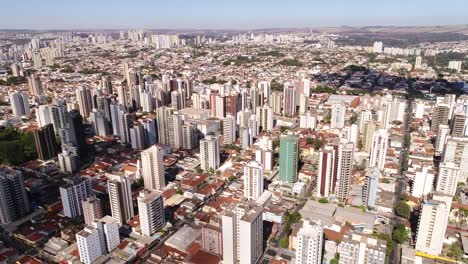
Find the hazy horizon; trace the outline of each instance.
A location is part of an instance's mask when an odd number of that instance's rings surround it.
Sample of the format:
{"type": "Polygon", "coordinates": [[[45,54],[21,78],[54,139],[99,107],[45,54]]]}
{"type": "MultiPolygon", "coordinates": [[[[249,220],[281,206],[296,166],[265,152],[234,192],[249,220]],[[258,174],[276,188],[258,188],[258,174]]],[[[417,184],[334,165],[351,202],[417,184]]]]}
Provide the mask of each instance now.
{"type": "Polygon", "coordinates": [[[64,2],[56,0],[42,1],[24,0],[3,2],[2,9],[6,11],[0,18],[0,29],[7,30],[100,30],[139,29],[162,30],[239,30],[307,28],[315,28],[347,26],[352,27],[375,26],[455,26],[468,24],[468,17],[465,13],[468,9],[468,2],[460,0],[441,1],[433,0],[422,0],[404,1],[400,0],[375,2],[370,0],[350,1],[345,0],[313,1],[299,0],[291,1],[269,0],[224,2],[212,0],[190,1],[177,0],[166,2],[142,0],[138,1],[107,0],[99,1],[84,0],[77,2],[64,2]]]}

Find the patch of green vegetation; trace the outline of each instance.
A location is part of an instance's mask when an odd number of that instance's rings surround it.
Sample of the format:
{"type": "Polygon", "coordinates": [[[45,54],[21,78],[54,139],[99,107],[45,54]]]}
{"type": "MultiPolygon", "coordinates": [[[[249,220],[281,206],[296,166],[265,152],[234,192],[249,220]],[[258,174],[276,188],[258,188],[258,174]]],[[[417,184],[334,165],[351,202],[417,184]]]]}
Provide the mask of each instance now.
{"type": "Polygon", "coordinates": [[[393,240],[400,244],[404,242],[408,239],[408,232],[403,224],[398,224],[396,225],[395,225],[392,235],[393,240]]]}
{"type": "Polygon", "coordinates": [[[27,82],[27,80],[26,78],[22,76],[17,76],[19,77],[12,76],[14,77],[10,77],[5,81],[0,79],[0,85],[10,86],[22,84],[27,82]]]}
{"type": "Polygon", "coordinates": [[[411,213],[409,205],[404,201],[400,201],[396,204],[395,208],[395,212],[398,216],[403,217],[407,219],[409,219],[411,213]]]}
{"type": "Polygon", "coordinates": [[[284,59],[278,63],[281,65],[286,66],[294,66],[298,67],[303,66],[303,63],[296,59],[284,59]]]}
{"type": "Polygon", "coordinates": [[[227,81],[220,79],[218,79],[214,76],[209,79],[206,79],[201,82],[204,84],[217,84],[215,83],[223,84],[227,82],[227,81]]]}
{"type": "Polygon", "coordinates": [[[327,198],[323,197],[319,199],[318,202],[324,204],[328,203],[329,202],[327,198]]]}
{"type": "Polygon", "coordinates": [[[270,84],[271,89],[274,91],[283,91],[284,88],[284,84],[281,83],[276,81],[277,80],[273,79],[270,84]]]}
{"type": "Polygon", "coordinates": [[[79,73],[82,74],[88,75],[100,73],[101,72],[96,69],[91,68],[93,69],[91,69],[85,68],[81,70],[80,69],[79,73]]]}
{"type": "Polygon", "coordinates": [[[279,241],[279,246],[282,248],[288,248],[289,244],[289,237],[286,236],[282,238],[279,241]]]}
{"type": "Polygon", "coordinates": [[[75,71],[75,69],[69,65],[67,65],[61,69],[60,72],[65,73],[74,73],[75,71]]]}
{"type": "Polygon", "coordinates": [[[316,92],[319,93],[336,94],[338,90],[329,86],[325,85],[319,85],[315,87],[316,92]]]}
{"type": "Polygon", "coordinates": [[[279,57],[283,57],[286,56],[282,53],[278,51],[274,50],[273,51],[261,52],[256,55],[261,56],[268,56],[279,57]]]}
{"type": "Polygon", "coordinates": [[[352,64],[353,65],[348,65],[346,68],[345,66],[345,70],[350,71],[354,73],[355,72],[365,72],[369,70],[364,66],[360,65],[356,65],[352,64]]]}
{"type": "Polygon", "coordinates": [[[23,163],[37,158],[37,155],[35,146],[35,142],[33,134],[29,132],[20,132],[13,128],[6,128],[4,131],[0,132],[0,164],[19,165],[23,163]]]}

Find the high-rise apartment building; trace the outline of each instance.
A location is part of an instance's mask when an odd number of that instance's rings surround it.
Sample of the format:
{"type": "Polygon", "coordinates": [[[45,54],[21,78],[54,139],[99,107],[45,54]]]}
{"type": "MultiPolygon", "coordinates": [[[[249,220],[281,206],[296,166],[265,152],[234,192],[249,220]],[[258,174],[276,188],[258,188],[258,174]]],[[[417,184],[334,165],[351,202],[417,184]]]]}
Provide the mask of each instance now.
{"type": "Polygon", "coordinates": [[[435,145],[435,156],[440,156],[442,153],[444,149],[446,143],[447,137],[450,133],[450,130],[448,125],[439,125],[438,133],[436,138],[435,145]]]}
{"type": "Polygon", "coordinates": [[[4,224],[8,224],[20,219],[28,215],[31,210],[30,204],[28,199],[24,185],[24,181],[23,174],[21,171],[4,166],[0,166],[0,223],[4,224]]]}
{"type": "Polygon", "coordinates": [[[458,183],[460,178],[460,168],[452,162],[447,162],[445,163],[441,163],[439,166],[438,177],[437,175],[436,191],[447,195],[454,196],[456,192],[458,183]]]}
{"type": "Polygon", "coordinates": [[[318,264],[322,263],[322,256],[323,234],[323,229],[320,221],[312,222],[305,220],[302,226],[299,230],[297,234],[296,257],[296,264],[318,264]]]}
{"type": "Polygon", "coordinates": [[[260,163],[256,161],[250,161],[244,168],[244,197],[255,200],[259,198],[262,194],[264,189],[263,180],[264,182],[263,175],[263,169],[260,163]]]}
{"type": "Polygon", "coordinates": [[[421,169],[421,170],[416,171],[415,175],[414,176],[413,185],[411,191],[411,195],[418,198],[428,194],[433,191],[433,188],[435,176],[433,170],[432,172],[432,167],[430,167],[426,165],[424,165],[421,169]]]}
{"type": "Polygon", "coordinates": [[[92,223],[76,234],[77,245],[80,256],[80,260],[82,263],[89,264],[95,263],[98,258],[103,255],[110,252],[118,246],[120,242],[119,229],[118,222],[113,218],[109,216],[106,216],[98,220],[93,221],[92,223]]]}
{"type": "Polygon", "coordinates": [[[378,130],[374,132],[373,137],[371,150],[369,163],[369,167],[377,167],[381,170],[383,170],[385,166],[386,155],[388,143],[388,133],[386,129],[378,129],[378,130]]]}
{"type": "Polygon", "coordinates": [[[92,110],[92,100],[91,93],[89,89],[85,87],[79,87],[76,91],[76,97],[78,102],[79,108],[80,113],[82,117],[87,118],[92,110]]]}
{"type": "Polygon", "coordinates": [[[246,203],[240,203],[228,209],[223,213],[222,218],[223,256],[223,263],[228,264],[234,264],[239,263],[252,264],[257,263],[263,253],[263,230],[262,209],[263,208],[246,203]]]}
{"type": "Polygon", "coordinates": [[[283,115],[286,116],[292,117],[296,114],[297,106],[296,99],[297,101],[296,94],[297,92],[295,87],[289,83],[285,83],[284,87],[283,102],[283,115]]]}
{"type": "Polygon", "coordinates": [[[447,104],[438,104],[434,109],[433,116],[432,114],[431,129],[432,131],[436,132],[439,130],[439,126],[442,125],[448,125],[449,116],[450,110],[450,106],[447,104]]]}
{"type": "Polygon", "coordinates": [[[280,161],[280,180],[291,183],[296,182],[298,175],[299,148],[298,137],[291,134],[281,136],[280,141],[280,152],[279,157],[280,161]]]}
{"type": "Polygon", "coordinates": [[[58,153],[59,149],[55,137],[54,129],[52,124],[48,124],[48,125],[38,128],[33,131],[33,137],[34,135],[36,149],[39,159],[45,161],[54,158],[58,153]]]}
{"type": "Polygon", "coordinates": [[[28,116],[30,115],[30,109],[29,105],[28,96],[27,94],[20,91],[14,91],[9,94],[9,97],[13,115],[17,117],[28,116]]]}
{"type": "Polygon", "coordinates": [[[101,204],[101,200],[93,195],[82,200],[82,205],[84,218],[87,225],[91,225],[93,221],[94,221],[103,217],[102,209],[101,204]]]}
{"type": "Polygon", "coordinates": [[[420,216],[419,221],[416,239],[416,250],[425,253],[438,256],[441,253],[446,231],[447,227],[450,210],[445,202],[432,200],[423,204],[420,216]]]}
{"type": "Polygon", "coordinates": [[[148,190],[160,190],[164,189],[165,185],[164,169],[163,158],[163,152],[162,148],[156,145],[154,145],[149,148],[142,152],[141,151],[142,169],[142,175],[144,182],[145,188],[148,190]]]}
{"type": "Polygon", "coordinates": [[[377,198],[378,184],[379,178],[381,173],[379,168],[375,167],[372,168],[371,167],[367,173],[365,183],[363,187],[363,202],[367,207],[374,208],[376,207],[377,198]]]}
{"type": "Polygon", "coordinates": [[[63,212],[66,217],[73,218],[83,215],[83,211],[82,202],[84,200],[92,195],[92,184],[91,179],[83,178],[73,178],[69,179],[65,179],[67,183],[59,188],[63,207],[63,212]]]}
{"type": "Polygon", "coordinates": [[[349,195],[350,185],[351,187],[353,165],[354,145],[353,143],[348,143],[344,144],[340,144],[338,150],[338,158],[337,181],[337,189],[336,194],[337,198],[343,200],[347,200],[349,195]]]}
{"type": "Polygon", "coordinates": [[[163,198],[160,192],[156,191],[151,192],[147,190],[141,190],[137,199],[141,231],[142,235],[147,236],[151,236],[165,225],[165,216],[164,209],[163,198]]]}
{"type": "Polygon", "coordinates": [[[200,153],[201,169],[205,171],[214,170],[215,170],[219,167],[220,161],[220,154],[219,149],[218,138],[215,136],[207,135],[204,139],[200,140],[200,153]]]}
{"type": "Polygon", "coordinates": [[[42,85],[40,77],[33,74],[27,78],[28,80],[28,84],[30,93],[33,95],[40,96],[38,95],[43,95],[44,91],[42,85]]]}
{"type": "Polygon", "coordinates": [[[331,118],[331,126],[329,126],[333,129],[337,128],[340,129],[344,127],[345,126],[345,122],[346,106],[342,104],[334,104],[332,105],[331,118]]]}
{"type": "Polygon", "coordinates": [[[131,183],[131,179],[121,174],[111,174],[107,173],[106,176],[108,179],[108,188],[110,204],[111,209],[112,217],[117,220],[120,226],[126,224],[130,219],[134,217],[134,209],[132,200],[131,183]]]}
{"type": "Polygon", "coordinates": [[[233,115],[229,114],[227,114],[225,118],[223,120],[223,143],[226,144],[232,144],[235,142],[236,138],[236,123],[235,118],[233,115]]]}

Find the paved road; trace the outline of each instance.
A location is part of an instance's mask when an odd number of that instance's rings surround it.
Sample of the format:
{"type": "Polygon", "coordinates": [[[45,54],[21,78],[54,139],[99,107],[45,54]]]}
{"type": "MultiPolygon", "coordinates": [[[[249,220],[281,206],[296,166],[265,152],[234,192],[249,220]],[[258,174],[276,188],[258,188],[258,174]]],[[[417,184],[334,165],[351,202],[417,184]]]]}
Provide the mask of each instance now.
{"type": "MultiPolygon", "coordinates": [[[[403,122],[404,127],[403,142],[404,144],[402,149],[400,152],[399,160],[400,166],[396,185],[395,189],[395,193],[394,208],[399,201],[399,197],[406,194],[407,186],[407,181],[404,169],[407,164],[405,164],[409,155],[409,145],[406,145],[406,142],[410,143],[410,125],[412,117],[413,103],[414,102],[413,98],[409,97],[406,101],[407,105],[404,123],[403,122]]],[[[401,248],[399,244],[395,244],[393,251],[389,256],[389,263],[399,263],[400,255],[401,248]]],[[[397,216],[392,220],[393,226],[400,223],[403,223],[403,219],[397,216]]],[[[411,90],[411,84],[409,84],[410,88],[411,90]]]]}

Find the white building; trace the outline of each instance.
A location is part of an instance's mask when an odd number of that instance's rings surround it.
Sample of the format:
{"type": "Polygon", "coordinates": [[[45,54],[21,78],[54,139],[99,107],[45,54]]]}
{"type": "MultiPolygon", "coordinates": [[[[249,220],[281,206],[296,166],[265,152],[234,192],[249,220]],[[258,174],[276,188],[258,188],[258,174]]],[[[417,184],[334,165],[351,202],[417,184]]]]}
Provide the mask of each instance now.
{"type": "Polygon", "coordinates": [[[386,254],[386,244],[384,241],[377,239],[364,235],[360,235],[353,233],[345,235],[342,242],[338,246],[338,253],[340,254],[340,258],[339,263],[347,264],[352,263],[381,264],[385,262],[386,254]]]}
{"type": "Polygon", "coordinates": [[[244,203],[240,203],[223,213],[222,218],[222,230],[223,252],[223,264],[235,264],[239,263],[252,264],[257,263],[263,252],[263,231],[262,208],[258,206],[253,206],[244,203]]]}
{"type": "Polygon", "coordinates": [[[256,161],[250,161],[244,168],[244,195],[247,199],[251,199],[255,200],[259,198],[262,194],[264,189],[263,182],[264,181],[263,176],[263,169],[260,163],[256,161]]]}
{"type": "Polygon", "coordinates": [[[375,41],[377,42],[374,42],[373,47],[373,52],[376,53],[382,53],[383,51],[383,43],[379,41],[375,41]]]}
{"type": "Polygon", "coordinates": [[[91,264],[98,258],[102,255],[101,245],[98,230],[92,227],[88,226],[78,233],[77,232],[76,238],[81,262],[87,264],[91,264]]]}
{"type": "Polygon", "coordinates": [[[317,125],[317,119],[315,115],[314,115],[309,111],[305,112],[307,113],[301,114],[300,113],[299,122],[300,120],[299,124],[300,128],[309,129],[315,129],[317,125]]]}
{"type": "Polygon", "coordinates": [[[322,263],[322,256],[323,234],[323,229],[320,221],[314,222],[304,221],[302,228],[300,228],[297,234],[296,255],[296,264],[318,264],[322,263]]]}
{"type": "Polygon", "coordinates": [[[148,190],[144,190],[139,193],[139,197],[137,198],[140,221],[141,234],[145,236],[150,236],[163,227],[165,223],[165,216],[164,209],[163,198],[160,192],[156,191],[150,192],[148,190]]]}
{"type": "Polygon", "coordinates": [[[461,67],[463,62],[461,61],[449,61],[448,68],[449,69],[453,69],[459,72],[461,71],[461,67]]]}
{"type": "Polygon", "coordinates": [[[112,174],[106,173],[106,177],[109,179],[107,183],[108,185],[109,198],[112,216],[113,218],[117,220],[120,226],[126,224],[130,219],[134,217],[134,211],[132,199],[131,184],[131,179],[121,174],[112,174]]]}
{"type": "Polygon", "coordinates": [[[218,138],[214,136],[208,135],[204,138],[205,139],[200,140],[200,155],[201,169],[205,171],[214,170],[215,170],[219,167],[220,161],[220,155],[218,142],[218,138]]]}
{"type": "Polygon", "coordinates": [[[255,150],[256,161],[262,165],[263,169],[265,172],[269,172],[272,171],[273,167],[274,159],[274,154],[272,150],[263,148],[259,148],[255,150]]]}
{"type": "Polygon", "coordinates": [[[426,166],[421,167],[421,171],[417,171],[415,174],[412,187],[411,194],[412,196],[420,198],[421,197],[428,194],[433,191],[433,187],[435,176],[432,171],[432,167],[426,166]]]}
{"type": "Polygon", "coordinates": [[[450,133],[450,129],[448,125],[439,125],[438,133],[436,138],[435,147],[435,156],[439,156],[442,154],[446,143],[447,137],[450,133]]]}
{"type": "Polygon", "coordinates": [[[378,130],[374,132],[373,137],[371,149],[370,161],[369,162],[369,167],[377,167],[381,170],[383,170],[385,165],[386,156],[388,141],[388,134],[386,129],[378,129],[378,130]]]}
{"type": "Polygon", "coordinates": [[[64,185],[59,188],[60,190],[61,199],[63,207],[63,211],[64,215],[70,218],[75,218],[73,217],[81,216],[83,213],[82,201],[88,197],[92,195],[91,183],[91,179],[80,179],[76,178],[70,180],[64,185]]]}
{"type": "Polygon", "coordinates": [[[92,264],[96,259],[105,254],[110,252],[118,246],[120,242],[119,231],[119,226],[116,220],[109,216],[104,217],[99,220],[95,220],[92,224],[87,226],[81,231],[76,235],[77,243],[81,262],[87,264],[92,264]]]}
{"type": "Polygon", "coordinates": [[[417,251],[420,251],[429,254],[438,256],[441,253],[446,231],[448,222],[449,212],[450,211],[445,202],[435,201],[428,201],[422,205],[421,215],[419,221],[415,247],[417,251]]]}
{"type": "Polygon", "coordinates": [[[448,162],[440,164],[439,169],[437,180],[436,189],[436,191],[452,196],[454,196],[455,195],[460,176],[460,168],[457,166],[452,162],[448,162]]]}
{"type": "Polygon", "coordinates": [[[16,91],[9,94],[9,97],[13,115],[17,117],[28,116],[30,115],[30,109],[29,105],[28,96],[26,93],[22,93],[21,91],[16,91]]]}
{"type": "Polygon", "coordinates": [[[342,104],[334,104],[332,105],[331,120],[331,129],[338,128],[340,129],[344,127],[345,123],[346,106],[342,104]]]}
{"type": "Polygon", "coordinates": [[[161,147],[154,145],[149,148],[141,152],[142,168],[142,172],[144,183],[145,189],[150,190],[162,190],[165,186],[164,168],[163,161],[163,151],[161,147]]]}
{"type": "Polygon", "coordinates": [[[235,118],[233,115],[229,114],[227,114],[225,118],[223,120],[223,132],[224,144],[232,144],[235,142],[236,138],[236,123],[235,118]]]}

